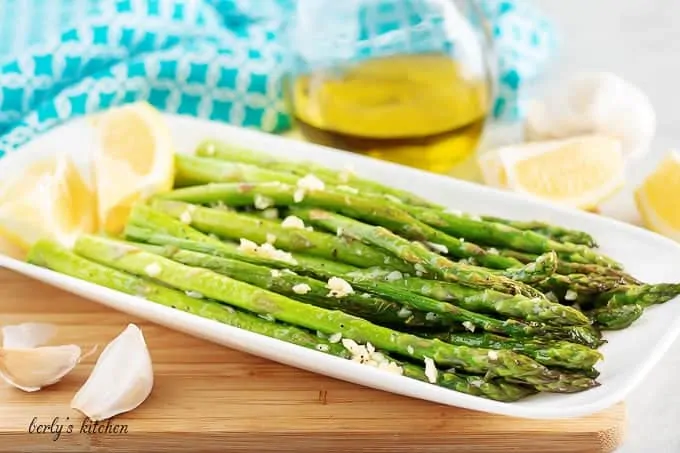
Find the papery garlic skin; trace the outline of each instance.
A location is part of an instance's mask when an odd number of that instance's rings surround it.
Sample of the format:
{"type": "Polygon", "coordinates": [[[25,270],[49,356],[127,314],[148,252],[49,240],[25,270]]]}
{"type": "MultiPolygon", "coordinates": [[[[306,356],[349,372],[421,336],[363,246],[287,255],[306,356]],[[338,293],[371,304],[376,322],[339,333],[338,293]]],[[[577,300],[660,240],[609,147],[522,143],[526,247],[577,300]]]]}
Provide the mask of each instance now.
{"type": "Polygon", "coordinates": [[[13,387],[28,392],[34,392],[59,381],[66,375],[75,368],[82,358],[82,352],[80,347],[76,345],[44,346],[55,334],[57,329],[53,324],[39,323],[23,323],[23,324],[3,326],[0,330],[2,338],[2,348],[0,348],[0,378],[13,387]]]}
{"type": "Polygon", "coordinates": [[[21,324],[3,326],[0,330],[0,345],[4,348],[10,348],[14,349],[23,348],[35,348],[43,345],[53,338],[56,333],[57,329],[53,324],[43,323],[23,323],[21,324]]]}
{"type": "Polygon", "coordinates": [[[99,357],[91,374],[88,379],[74,397],[71,403],[71,407],[81,412],[94,421],[101,421],[136,408],[144,402],[150,394],[154,384],[152,361],[141,330],[133,324],[129,324],[126,329],[107,345],[99,357]]]}
{"type": "Polygon", "coordinates": [[[65,345],[63,346],[50,346],[35,348],[16,349],[0,348],[0,377],[8,383],[21,390],[28,392],[34,392],[59,381],[79,363],[81,355],[81,348],[75,345],[65,345]]]}
{"type": "Polygon", "coordinates": [[[572,137],[589,134],[603,134],[617,138],[622,141],[624,156],[629,157],[638,157],[648,152],[656,131],[656,113],[647,95],[631,83],[612,73],[606,72],[582,72],[568,79],[557,87],[553,93],[541,100],[535,101],[529,106],[525,122],[525,140],[530,141],[539,141],[572,137]]]}

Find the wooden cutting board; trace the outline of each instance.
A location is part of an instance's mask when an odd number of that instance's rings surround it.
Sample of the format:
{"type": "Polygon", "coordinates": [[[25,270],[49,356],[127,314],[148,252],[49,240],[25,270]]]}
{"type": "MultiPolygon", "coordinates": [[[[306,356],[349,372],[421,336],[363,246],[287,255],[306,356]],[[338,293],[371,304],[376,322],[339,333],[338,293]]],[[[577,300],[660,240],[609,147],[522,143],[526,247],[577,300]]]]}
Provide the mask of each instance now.
{"type": "Polygon", "coordinates": [[[89,374],[98,354],[88,358],[61,382],[36,393],[23,393],[0,382],[0,452],[188,451],[269,452],[279,451],[302,452],[482,452],[590,453],[614,451],[624,436],[626,421],[624,404],[620,404],[601,413],[584,418],[556,421],[525,420],[492,415],[445,406],[386,393],[303,371],[203,341],[124,314],[8,271],[0,270],[0,325],[27,322],[50,322],[60,325],[54,344],[78,344],[85,350],[98,343],[100,349],[133,321],[143,330],[154,363],[155,385],[152,394],[141,407],[97,427],[87,423],[79,413],[69,408],[70,400],[89,374]],[[53,433],[36,433],[36,426],[54,424],[53,433]]]}

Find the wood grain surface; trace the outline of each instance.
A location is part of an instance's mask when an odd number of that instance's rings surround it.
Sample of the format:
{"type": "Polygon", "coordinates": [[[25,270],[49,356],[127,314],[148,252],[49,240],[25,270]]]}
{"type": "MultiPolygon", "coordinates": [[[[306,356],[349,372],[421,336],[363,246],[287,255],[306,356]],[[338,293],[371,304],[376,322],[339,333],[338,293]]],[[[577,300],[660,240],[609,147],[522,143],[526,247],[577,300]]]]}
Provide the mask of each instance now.
{"type": "Polygon", "coordinates": [[[241,452],[418,452],[505,452],[568,453],[613,452],[624,436],[626,421],[624,404],[620,404],[596,415],[577,419],[545,421],[518,419],[459,409],[386,393],[303,371],[203,341],[124,314],[8,271],[0,270],[0,325],[27,322],[52,322],[60,327],[53,344],[79,344],[85,351],[97,343],[100,349],[133,321],[143,330],[154,363],[155,381],[153,392],[144,404],[136,410],[95,426],[69,406],[71,398],[88,377],[98,354],[89,357],[59,383],[35,393],[25,393],[0,383],[0,452],[38,452],[47,451],[92,452],[214,451],[241,452]],[[54,425],[46,433],[37,433],[37,425],[54,425]]]}

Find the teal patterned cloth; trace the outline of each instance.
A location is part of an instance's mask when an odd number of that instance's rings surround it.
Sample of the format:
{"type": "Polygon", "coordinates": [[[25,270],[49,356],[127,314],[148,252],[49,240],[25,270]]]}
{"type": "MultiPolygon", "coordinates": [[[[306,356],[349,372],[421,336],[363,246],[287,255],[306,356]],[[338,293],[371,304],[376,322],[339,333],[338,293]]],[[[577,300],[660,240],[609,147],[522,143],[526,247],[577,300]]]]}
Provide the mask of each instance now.
{"type": "MultiPolygon", "coordinates": [[[[282,132],[292,124],[283,102],[281,83],[288,49],[283,32],[294,11],[296,0],[0,0],[0,157],[30,140],[36,135],[66,120],[116,105],[143,100],[166,112],[185,114],[273,132],[282,132]]],[[[553,26],[530,4],[523,0],[471,0],[477,2],[493,29],[498,71],[498,90],[494,111],[496,118],[516,118],[522,115],[521,89],[541,74],[555,49],[553,26]]],[[[377,35],[361,38],[372,39],[409,24],[413,25],[413,15],[392,12],[384,24],[377,23],[377,35]]],[[[346,0],[314,0],[331,6],[346,0]]],[[[418,5],[418,0],[382,2],[418,5]]]]}

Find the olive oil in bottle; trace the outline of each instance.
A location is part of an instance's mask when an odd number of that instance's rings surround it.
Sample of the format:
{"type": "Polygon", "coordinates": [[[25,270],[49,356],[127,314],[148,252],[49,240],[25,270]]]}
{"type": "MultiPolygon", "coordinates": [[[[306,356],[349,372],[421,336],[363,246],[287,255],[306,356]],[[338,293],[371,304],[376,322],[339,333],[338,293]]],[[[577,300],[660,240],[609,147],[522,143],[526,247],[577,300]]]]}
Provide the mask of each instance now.
{"type": "Polygon", "coordinates": [[[453,58],[443,54],[415,54],[378,58],[360,62],[336,72],[327,69],[299,76],[294,80],[290,94],[294,116],[302,134],[312,142],[365,154],[374,157],[439,173],[447,173],[471,157],[480,138],[490,103],[490,86],[484,77],[467,75],[453,58]]]}

